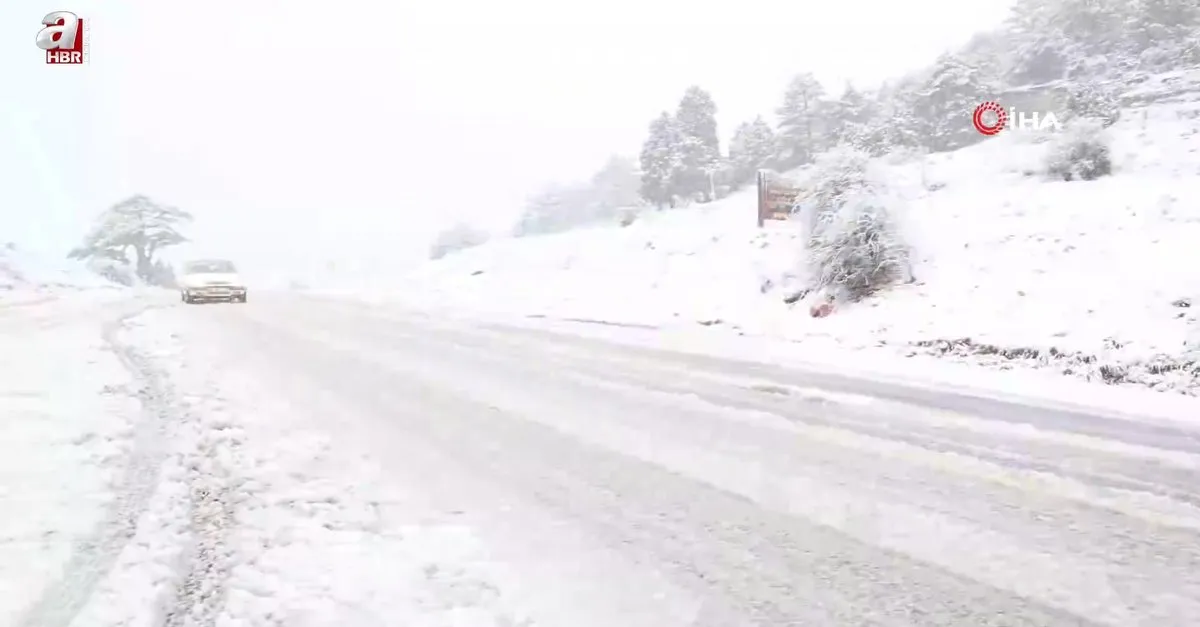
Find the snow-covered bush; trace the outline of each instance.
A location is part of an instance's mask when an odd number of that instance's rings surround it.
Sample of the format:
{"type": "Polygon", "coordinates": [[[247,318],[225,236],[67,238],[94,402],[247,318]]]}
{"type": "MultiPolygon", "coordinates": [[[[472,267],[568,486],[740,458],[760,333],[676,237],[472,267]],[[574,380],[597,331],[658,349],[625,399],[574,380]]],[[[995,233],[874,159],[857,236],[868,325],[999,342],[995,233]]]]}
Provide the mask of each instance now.
{"type": "Polygon", "coordinates": [[[840,205],[840,200],[847,194],[856,194],[872,186],[867,173],[870,162],[870,154],[845,146],[841,146],[817,156],[814,167],[809,175],[807,200],[818,209],[817,213],[840,205]]]}
{"type": "Polygon", "coordinates": [[[869,154],[855,149],[842,147],[818,157],[808,182],[808,190],[802,203],[801,214],[806,220],[807,231],[805,257],[814,289],[851,301],[863,298],[909,274],[909,249],[901,237],[897,224],[869,170],[869,154]]]}
{"type": "Polygon", "coordinates": [[[1085,81],[1073,85],[1068,92],[1066,106],[1069,121],[1091,120],[1097,122],[1104,128],[1110,127],[1120,119],[1121,105],[1117,90],[1112,86],[1096,81],[1085,81]]]}
{"type": "Polygon", "coordinates": [[[1170,71],[1200,63],[1200,25],[1192,25],[1190,36],[1188,26],[1178,22],[1175,28],[1152,27],[1152,32],[1148,34],[1153,38],[1153,44],[1141,52],[1138,59],[1140,67],[1147,70],[1163,70],[1170,71]]]}
{"type": "Polygon", "coordinates": [[[450,253],[481,245],[488,241],[488,234],[465,224],[460,223],[442,231],[436,236],[429,253],[430,259],[439,259],[450,253]]]}
{"type": "Polygon", "coordinates": [[[1112,173],[1111,150],[1101,121],[1089,119],[1079,119],[1067,125],[1063,133],[1055,138],[1049,149],[1046,161],[1046,171],[1050,176],[1067,181],[1080,180],[1091,181],[1112,173]]]}
{"type": "Polygon", "coordinates": [[[102,257],[94,257],[85,261],[88,269],[107,280],[119,285],[128,286],[134,286],[138,281],[134,268],[126,262],[102,257]]]}
{"type": "Polygon", "coordinates": [[[178,287],[177,279],[173,269],[170,264],[162,260],[155,260],[152,264],[149,275],[143,279],[149,285],[160,287],[171,288],[178,287]]]}

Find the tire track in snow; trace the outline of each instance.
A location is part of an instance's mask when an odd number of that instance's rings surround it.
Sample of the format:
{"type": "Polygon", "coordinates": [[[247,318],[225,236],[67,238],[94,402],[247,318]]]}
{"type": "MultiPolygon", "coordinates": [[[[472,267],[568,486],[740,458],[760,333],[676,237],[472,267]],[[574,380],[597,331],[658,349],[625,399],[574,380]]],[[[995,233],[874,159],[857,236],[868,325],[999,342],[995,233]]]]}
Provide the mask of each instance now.
{"type": "Polygon", "coordinates": [[[63,576],[49,585],[32,605],[19,624],[24,627],[67,627],[84,607],[99,583],[113,568],[120,553],[135,534],[138,520],[145,511],[159,481],[159,474],[165,454],[165,428],[171,417],[170,390],[166,380],[157,376],[144,357],[118,341],[117,335],[129,319],[141,313],[137,310],[103,326],[102,336],[106,345],[134,377],[135,394],[141,405],[141,416],[134,424],[133,444],[126,460],[126,466],[114,490],[114,497],[100,523],[90,535],[78,541],[63,569],[63,576]]]}
{"type": "Polygon", "coordinates": [[[162,470],[169,454],[183,453],[189,494],[188,529],[191,540],[180,563],[178,581],[172,593],[157,604],[161,609],[154,623],[166,627],[212,627],[223,604],[226,568],[225,536],[233,521],[231,490],[222,456],[231,436],[222,423],[199,416],[177,394],[167,374],[155,365],[152,357],[118,336],[130,327],[129,321],[155,308],[151,307],[128,313],[103,326],[104,341],[133,378],[143,415],[134,424],[134,442],[107,512],[92,534],[78,542],[63,570],[63,576],[48,586],[18,624],[22,627],[69,627],[85,608],[106,577],[115,570],[122,552],[137,533],[138,521],[147,512],[154,494],[162,485],[162,470]],[[174,450],[168,443],[182,441],[187,448],[174,450]]]}
{"type": "Polygon", "coordinates": [[[190,454],[187,466],[187,478],[190,496],[189,525],[193,540],[185,559],[186,569],[175,590],[173,600],[162,624],[166,627],[213,627],[225,603],[225,586],[230,572],[228,534],[234,523],[234,497],[228,468],[222,461],[229,449],[236,446],[229,425],[217,420],[198,420],[193,424],[197,445],[190,454]]]}
{"type": "MultiPolygon", "coordinates": [[[[184,549],[175,586],[170,596],[159,603],[163,610],[161,618],[154,622],[165,627],[213,627],[225,603],[225,589],[229,568],[227,541],[228,533],[234,522],[233,505],[234,464],[230,462],[238,443],[234,425],[220,417],[220,407],[208,401],[218,398],[214,389],[201,397],[199,408],[177,394],[166,370],[155,365],[154,357],[139,350],[135,340],[118,346],[129,355],[135,374],[143,380],[155,382],[162,411],[173,417],[172,440],[180,442],[180,447],[171,452],[182,455],[188,499],[187,534],[190,540],[184,549]]],[[[128,317],[122,327],[128,328],[128,317]]]]}

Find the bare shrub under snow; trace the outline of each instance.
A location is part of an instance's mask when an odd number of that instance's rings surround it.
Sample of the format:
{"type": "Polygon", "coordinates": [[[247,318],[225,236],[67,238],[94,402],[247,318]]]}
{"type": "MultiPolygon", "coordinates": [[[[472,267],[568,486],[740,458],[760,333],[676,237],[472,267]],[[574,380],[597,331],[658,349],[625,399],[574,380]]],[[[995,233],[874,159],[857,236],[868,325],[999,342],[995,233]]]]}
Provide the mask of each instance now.
{"type": "MultiPolygon", "coordinates": [[[[1111,385],[1134,384],[1161,391],[1200,397],[1200,355],[1188,352],[1178,356],[1158,355],[1148,359],[1122,359],[1114,357],[1104,357],[1079,351],[1063,351],[1054,347],[1042,348],[1023,346],[1001,346],[965,338],[915,341],[909,345],[914,349],[909,356],[922,352],[941,357],[952,357],[968,360],[973,363],[1008,369],[1015,365],[1056,370],[1062,374],[1111,385]]],[[[1120,348],[1113,340],[1109,340],[1109,347],[1120,348]]]]}
{"type": "Polygon", "coordinates": [[[1066,105],[1069,120],[1091,120],[1098,123],[1104,128],[1110,127],[1120,119],[1121,111],[1121,106],[1118,94],[1114,86],[1097,81],[1085,81],[1074,84],[1069,90],[1066,105]]]}
{"type": "Polygon", "coordinates": [[[805,256],[814,289],[851,302],[865,297],[909,274],[909,249],[902,239],[893,216],[869,170],[869,154],[845,146],[818,157],[808,182],[808,193],[803,201],[801,215],[806,218],[807,234],[805,256]]]}
{"type": "Polygon", "coordinates": [[[1067,125],[1065,131],[1054,139],[1047,156],[1045,167],[1047,175],[1067,181],[1081,180],[1086,181],[1094,180],[1112,173],[1111,153],[1108,140],[1102,122],[1089,119],[1079,119],[1067,125]]]}

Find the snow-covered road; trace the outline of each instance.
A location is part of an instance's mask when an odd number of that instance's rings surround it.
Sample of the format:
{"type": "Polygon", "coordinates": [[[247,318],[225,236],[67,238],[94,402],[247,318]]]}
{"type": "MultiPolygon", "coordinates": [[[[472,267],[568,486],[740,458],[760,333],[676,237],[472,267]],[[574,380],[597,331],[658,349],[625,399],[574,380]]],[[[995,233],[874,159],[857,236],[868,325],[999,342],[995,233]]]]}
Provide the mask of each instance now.
{"type": "MultiPolygon", "coordinates": [[[[112,348],[138,383],[143,419],[130,418],[124,453],[111,459],[115,479],[91,488],[112,514],[97,514],[70,551],[42,551],[38,568],[21,573],[9,563],[0,575],[19,578],[34,597],[0,624],[24,627],[147,626],[477,626],[628,627],[788,625],[839,626],[1186,626],[1200,624],[1200,428],[1038,408],[569,334],[554,329],[486,323],[304,296],[264,294],[245,305],[185,306],[164,301],[133,317],[112,308],[112,348]]],[[[25,516],[3,487],[0,505],[6,519],[25,516]]]]}

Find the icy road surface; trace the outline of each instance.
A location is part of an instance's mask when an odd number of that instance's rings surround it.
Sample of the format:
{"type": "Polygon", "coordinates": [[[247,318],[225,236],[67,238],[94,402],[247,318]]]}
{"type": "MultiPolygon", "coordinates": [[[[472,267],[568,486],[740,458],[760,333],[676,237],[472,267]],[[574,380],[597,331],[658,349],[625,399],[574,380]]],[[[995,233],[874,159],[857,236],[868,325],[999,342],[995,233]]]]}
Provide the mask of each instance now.
{"type": "MultiPolygon", "coordinates": [[[[143,406],[113,464],[132,467],[109,482],[108,512],[39,570],[25,608],[0,624],[24,627],[145,626],[647,627],[698,626],[1044,626],[1185,627],[1200,624],[1200,433],[1187,427],[1038,409],[600,340],[549,330],[437,318],[390,308],[292,296],[259,296],[249,304],[192,306],[162,302],[142,311],[108,309],[107,339],[136,383],[124,386],[143,406]]],[[[5,518],[23,511],[4,501],[5,518]]]]}

